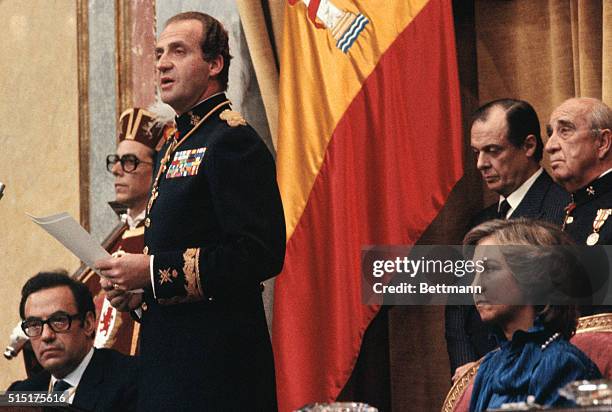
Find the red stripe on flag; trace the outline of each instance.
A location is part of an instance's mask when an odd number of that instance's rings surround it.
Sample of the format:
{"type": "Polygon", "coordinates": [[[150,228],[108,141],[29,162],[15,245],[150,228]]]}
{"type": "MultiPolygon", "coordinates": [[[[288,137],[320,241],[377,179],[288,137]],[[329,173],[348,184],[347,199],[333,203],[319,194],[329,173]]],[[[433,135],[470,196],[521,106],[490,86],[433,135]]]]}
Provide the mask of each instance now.
{"type": "Polygon", "coordinates": [[[289,411],[311,402],[334,401],[347,382],[357,358],[364,332],[379,308],[361,304],[360,250],[362,246],[377,244],[412,244],[419,238],[440,210],[452,188],[462,175],[462,142],[460,100],[452,18],[449,0],[432,0],[400,35],[383,56],[337,126],[302,216],[288,244],[284,270],[276,282],[273,330],[280,411],[289,411]]]}

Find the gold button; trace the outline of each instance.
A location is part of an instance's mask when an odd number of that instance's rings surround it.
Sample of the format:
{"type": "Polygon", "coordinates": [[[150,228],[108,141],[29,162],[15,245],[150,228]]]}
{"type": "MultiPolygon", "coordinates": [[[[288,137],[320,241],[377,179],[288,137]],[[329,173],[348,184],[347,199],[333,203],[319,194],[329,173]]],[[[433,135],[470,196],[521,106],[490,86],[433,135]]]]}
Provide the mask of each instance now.
{"type": "Polygon", "coordinates": [[[574,218],[572,216],[568,216],[566,220],[566,223],[569,224],[573,223],[574,218]]]}
{"type": "Polygon", "coordinates": [[[149,248],[147,247],[149,246],[145,246],[143,249],[143,253],[144,255],[148,255],[149,248]]]}
{"type": "Polygon", "coordinates": [[[147,306],[146,302],[143,302],[141,306],[141,307],[143,311],[147,311],[148,310],[148,306],[147,306]]]}
{"type": "Polygon", "coordinates": [[[149,219],[148,216],[145,220],[144,224],[146,228],[150,227],[151,223],[150,217],[149,219]]]}

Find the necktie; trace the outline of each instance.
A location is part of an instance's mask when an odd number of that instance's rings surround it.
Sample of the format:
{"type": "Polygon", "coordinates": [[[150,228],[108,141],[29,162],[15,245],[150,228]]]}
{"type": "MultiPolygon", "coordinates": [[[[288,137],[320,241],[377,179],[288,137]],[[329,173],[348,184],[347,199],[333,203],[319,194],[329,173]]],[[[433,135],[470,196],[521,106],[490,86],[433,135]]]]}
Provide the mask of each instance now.
{"type": "Polygon", "coordinates": [[[506,216],[511,207],[507,200],[503,200],[499,206],[498,212],[498,216],[496,216],[500,219],[506,219],[506,216]]]}
{"type": "Polygon", "coordinates": [[[53,392],[58,392],[62,393],[64,392],[72,386],[67,382],[63,380],[57,380],[53,386],[53,392]]]}

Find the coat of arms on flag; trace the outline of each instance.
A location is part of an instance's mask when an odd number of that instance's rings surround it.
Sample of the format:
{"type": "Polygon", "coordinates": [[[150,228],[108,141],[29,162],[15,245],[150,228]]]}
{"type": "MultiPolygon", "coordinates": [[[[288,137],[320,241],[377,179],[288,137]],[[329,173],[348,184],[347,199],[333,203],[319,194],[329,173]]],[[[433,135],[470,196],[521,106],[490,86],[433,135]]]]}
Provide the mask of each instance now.
{"type": "Polygon", "coordinates": [[[300,1],[304,3],[308,9],[309,17],[318,28],[326,28],[336,40],[336,45],[342,52],[347,53],[365,27],[369,22],[368,18],[360,13],[356,14],[350,11],[342,10],[337,7],[329,0],[289,0],[289,4],[293,5],[300,1]],[[321,23],[317,23],[318,18],[321,23]]]}

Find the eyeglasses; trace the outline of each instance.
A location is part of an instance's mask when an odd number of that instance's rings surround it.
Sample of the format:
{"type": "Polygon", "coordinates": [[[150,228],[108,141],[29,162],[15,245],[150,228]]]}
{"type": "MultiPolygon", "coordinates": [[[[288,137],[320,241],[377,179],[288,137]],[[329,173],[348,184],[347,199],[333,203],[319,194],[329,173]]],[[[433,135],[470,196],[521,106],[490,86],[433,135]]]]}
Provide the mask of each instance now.
{"type": "Polygon", "coordinates": [[[49,326],[54,332],[59,333],[67,332],[70,328],[73,319],[83,319],[81,314],[70,315],[66,313],[60,313],[53,315],[46,320],[44,320],[37,318],[31,318],[24,320],[21,324],[21,328],[28,337],[36,337],[41,335],[45,324],[48,324],[49,326]]]}
{"type": "Polygon", "coordinates": [[[111,154],[106,157],[106,167],[108,171],[112,173],[113,166],[118,162],[120,162],[122,170],[127,173],[135,171],[139,164],[153,164],[152,162],[148,162],[138,159],[135,155],[131,154],[127,154],[120,157],[115,154],[111,154]]]}

